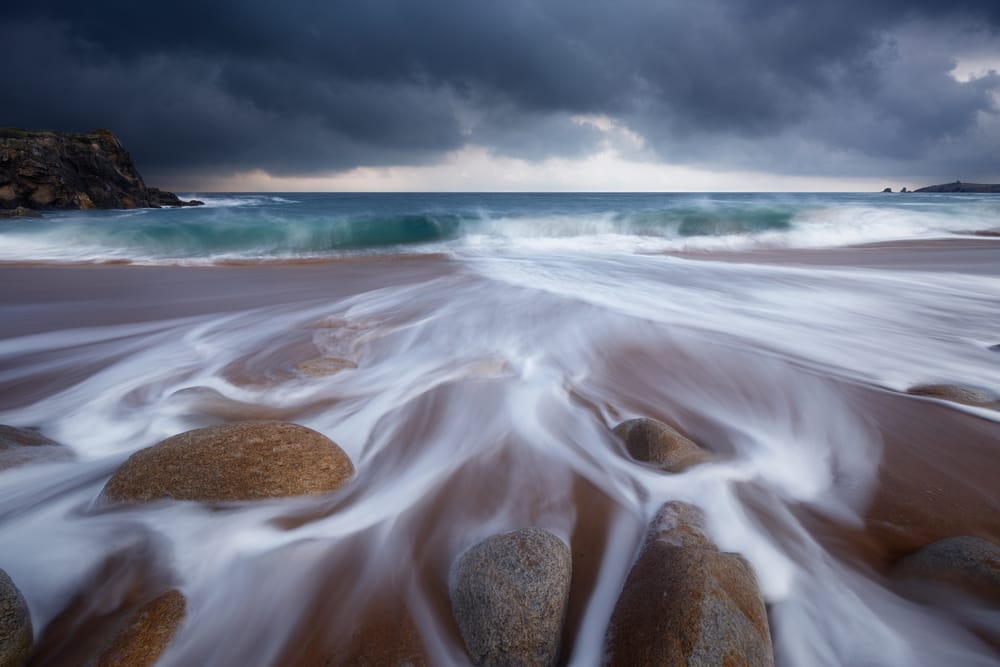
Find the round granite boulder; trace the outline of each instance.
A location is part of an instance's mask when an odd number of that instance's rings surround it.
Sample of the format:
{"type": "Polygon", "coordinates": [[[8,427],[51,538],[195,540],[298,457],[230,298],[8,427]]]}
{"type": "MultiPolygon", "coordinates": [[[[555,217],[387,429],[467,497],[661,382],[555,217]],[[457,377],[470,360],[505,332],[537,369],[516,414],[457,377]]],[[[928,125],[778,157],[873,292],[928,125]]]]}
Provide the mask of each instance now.
{"type": "Polygon", "coordinates": [[[739,555],[719,552],[704,532],[700,510],[690,505],[674,502],[664,506],[652,522],[640,555],[630,571],[611,618],[606,639],[606,665],[627,667],[638,665],[660,667],[773,666],[774,662],[766,611],[755,576],[749,564],[739,555]]]}
{"type": "Polygon", "coordinates": [[[712,454],[684,436],[667,424],[651,418],[638,418],[619,423],[612,432],[621,439],[629,454],[636,460],[657,466],[669,472],[681,472],[692,466],[708,461],[712,458],[712,454]]]}
{"type": "Polygon", "coordinates": [[[6,469],[30,463],[36,463],[73,460],[74,456],[73,452],[69,449],[31,429],[26,429],[5,425],[0,425],[0,470],[6,469]]]}
{"type": "Polygon", "coordinates": [[[557,659],[568,599],[572,568],[570,550],[564,542],[550,533],[537,529],[524,529],[493,536],[464,552],[452,569],[450,595],[453,614],[473,663],[477,665],[546,666],[554,664],[557,659]]]}
{"type": "Polygon", "coordinates": [[[174,588],[155,598],[138,609],[129,619],[108,648],[97,660],[96,667],[148,667],[154,664],[173,638],[185,615],[186,601],[183,595],[174,588]]]}
{"type": "Polygon", "coordinates": [[[29,611],[26,602],[5,571],[0,570],[0,667],[20,667],[25,664],[32,650],[33,634],[29,611]]]}
{"type": "Polygon", "coordinates": [[[968,536],[948,537],[931,543],[904,557],[893,565],[891,573],[894,579],[920,583],[941,583],[955,587],[973,595],[1000,602],[1000,546],[984,539],[968,536]]]}
{"type": "Polygon", "coordinates": [[[149,448],[136,452],[115,472],[102,491],[103,500],[118,502],[140,502],[166,499],[208,501],[241,501],[332,492],[354,476],[354,468],[346,453],[335,443],[316,431],[296,424],[274,421],[247,421],[192,430],[171,437],[149,448]]]}

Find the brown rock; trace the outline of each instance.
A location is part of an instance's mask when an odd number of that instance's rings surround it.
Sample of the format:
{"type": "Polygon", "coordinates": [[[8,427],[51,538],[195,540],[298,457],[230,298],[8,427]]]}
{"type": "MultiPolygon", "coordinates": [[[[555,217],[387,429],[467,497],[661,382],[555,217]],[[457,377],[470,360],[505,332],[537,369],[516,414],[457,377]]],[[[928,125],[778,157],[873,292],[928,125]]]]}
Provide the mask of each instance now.
{"type": "Polygon", "coordinates": [[[774,664],[766,612],[754,574],[748,563],[738,555],[718,552],[703,532],[700,513],[695,507],[681,503],[668,503],[653,521],[645,544],[627,579],[612,616],[607,635],[607,665],[664,667],[739,666],[770,666],[774,664]]]}
{"type": "Polygon", "coordinates": [[[667,424],[651,418],[639,418],[623,422],[613,429],[614,434],[622,440],[629,454],[636,460],[656,465],[669,472],[681,472],[692,466],[711,460],[712,454],[684,436],[667,424]]]}
{"type": "Polygon", "coordinates": [[[14,427],[6,425],[0,425],[0,471],[22,465],[32,463],[73,460],[74,456],[73,452],[67,448],[33,430],[14,427]]]}
{"type": "Polygon", "coordinates": [[[298,370],[305,375],[313,377],[317,377],[333,375],[342,371],[357,368],[357,364],[349,359],[330,357],[322,357],[304,361],[297,366],[298,370]]]}
{"type": "Polygon", "coordinates": [[[173,638],[185,615],[187,601],[179,591],[172,589],[160,595],[137,610],[115,638],[110,646],[97,660],[96,667],[147,667],[154,664],[173,638]]]}
{"type": "Polygon", "coordinates": [[[113,475],[102,492],[102,498],[112,501],[138,502],[165,499],[212,501],[236,501],[324,493],[335,490],[353,476],[354,466],[341,448],[323,435],[300,425],[274,421],[248,421],[197,429],[179,434],[132,455],[113,475]]]}
{"type": "Polygon", "coordinates": [[[988,405],[997,399],[980,389],[956,385],[942,384],[915,385],[906,391],[913,395],[937,398],[970,405],[988,405]]]}
{"type": "Polygon", "coordinates": [[[927,545],[899,560],[892,566],[891,575],[898,580],[920,583],[927,582],[941,583],[958,588],[970,594],[1000,603],[1000,546],[986,540],[969,536],[958,536],[942,539],[927,545]]]}
{"type": "Polygon", "coordinates": [[[33,636],[29,611],[26,602],[5,571],[0,570],[0,667],[19,667],[25,663],[32,650],[33,636]]]}
{"type": "Polygon", "coordinates": [[[453,614],[473,663],[477,665],[543,666],[552,665],[557,658],[568,599],[572,568],[570,550],[564,542],[550,533],[537,529],[525,529],[493,536],[466,551],[455,564],[451,576],[450,596],[453,614]]]}
{"type": "Polygon", "coordinates": [[[0,209],[0,218],[15,218],[19,217],[28,218],[39,218],[43,217],[40,213],[30,208],[23,206],[18,206],[12,209],[0,209]]]}

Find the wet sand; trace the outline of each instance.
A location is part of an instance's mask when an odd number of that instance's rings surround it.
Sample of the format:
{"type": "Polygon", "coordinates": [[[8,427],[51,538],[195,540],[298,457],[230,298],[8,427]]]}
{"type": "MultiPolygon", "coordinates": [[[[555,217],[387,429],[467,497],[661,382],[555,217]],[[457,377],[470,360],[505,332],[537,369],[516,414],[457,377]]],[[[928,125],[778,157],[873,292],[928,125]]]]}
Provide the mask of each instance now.
{"type": "MultiPolygon", "coordinates": [[[[798,390],[838,397],[839,405],[867,425],[879,447],[869,462],[875,483],[858,489],[856,478],[835,479],[828,493],[855,504],[862,521],[839,518],[819,506],[779,497],[758,477],[732,483],[757,531],[807,566],[800,528],[838,560],[887,589],[886,570],[895,559],[928,542],[951,535],[974,535],[1000,543],[1000,422],[948,402],[913,396],[789,363],[781,372],[795,387],[768,386],[760,350],[717,347],[712,368],[680,340],[634,337],[594,350],[586,381],[568,392],[563,405],[544,395],[538,412],[554,422],[542,425],[566,449],[547,450],[498,422],[518,414],[502,412],[511,376],[503,364],[455,350],[456,369],[425,368],[448,377],[415,396],[401,396],[358,442],[341,442],[353,453],[359,476],[345,493],[277,508],[268,523],[282,531],[306,530],[300,538],[234,564],[224,588],[207,591],[203,579],[190,584],[194,618],[179,637],[175,663],[197,657],[205,664],[418,664],[463,663],[464,655],[447,600],[449,563],[478,536],[538,520],[570,540],[575,568],[561,662],[596,664],[599,654],[579,652],[602,644],[595,633],[644,531],[643,499],[660,492],[655,473],[633,469],[619,444],[597,427],[635,413],[683,424],[686,432],[728,461],[746,455],[730,417],[694,409],[669,388],[694,386],[706,394],[736,395],[761,413],[783,404],[794,421],[798,390]],[[349,530],[334,522],[339,539],[307,532],[360,506],[385,517],[349,530]],[[387,494],[416,469],[433,470],[433,483],[387,494]],[[242,631],[220,644],[216,631],[238,626],[242,631]],[[497,438],[472,442],[479,430],[497,438]],[[454,450],[429,451],[443,441],[454,450]],[[468,421],[455,421],[456,405],[468,421]]],[[[441,279],[478,286],[492,299],[484,280],[444,257],[413,257],[286,265],[201,267],[75,266],[0,266],[0,342],[51,333],[264,311],[269,321],[287,311],[291,324],[264,349],[242,349],[219,372],[228,384],[251,395],[298,385],[297,365],[332,348],[356,352],[359,368],[389,366],[394,348],[450,295],[427,290],[373,321],[345,319],[337,306],[330,316],[300,326],[301,314],[354,297],[441,279]]],[[[112,550],[43,628],[33,665],[81,664],[124,614],[173,580],[185,578],[155,536],[138,532],[135,552],[112,550]]],[[[768,251],[683,257],[716,261],[859,267],[998,275],[1000,244],[954,240],[810,251],[768,251]]],[[[103,351],[91,359],[62,345],[5,359],[0,410],[23,410],[125,361],[150,330],[121,331],[122,351],[103,351]]],[[[332,411],[349,419],[362,410],[346,373],[323,390],[261,403],[199,388],[163,399],[196,424],[257,417],[310,421],[332,411]]],[[[140,411],[159,404],[137,389],[128,408],[140,411]]],[[[135,530],[140,524],[131,510],[115,516],[135,530]]],[[[220,511],[218,522],[239,517],[238,511],[220,511]]],[[[476,322],[454,322],[474,335],[476,322]]],[[[91,510],[77,506],[84,521],[91,510]]]]}

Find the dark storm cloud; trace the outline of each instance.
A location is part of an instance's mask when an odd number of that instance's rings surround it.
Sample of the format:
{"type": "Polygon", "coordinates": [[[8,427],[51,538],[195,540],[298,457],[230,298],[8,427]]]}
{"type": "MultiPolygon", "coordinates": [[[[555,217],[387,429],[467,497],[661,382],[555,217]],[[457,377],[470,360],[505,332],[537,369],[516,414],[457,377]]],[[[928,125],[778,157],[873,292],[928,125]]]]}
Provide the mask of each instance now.
{"type": "Polygon", "coordinates": [[[323,173],[352,167],[427,163],[468,143],[527,159],[580,155],[597,148],[604,137],[593,125],[574,121],[577,115],[605,115],[647,139],[644,156],[680,163],[826,175],[875,173],[902,169],[917,176],[1000,177],[992,156],[1000,151],[996,74],[961,83],[949,74],[958,57],[1000,45],[1000,3],[974,0],[901,2],[737,0],[510,1],[499,3],[474,0],[331,2],[176,2],[163,6],[98,0],[90,3],[43,1],[8,9],[0,31],[0,74],[8,84],[0,125],[84,129],[107,126],[119,132],[142,168],[154,175],[178,170],[213,173],[259,168],[275,174],[323,173]]]}

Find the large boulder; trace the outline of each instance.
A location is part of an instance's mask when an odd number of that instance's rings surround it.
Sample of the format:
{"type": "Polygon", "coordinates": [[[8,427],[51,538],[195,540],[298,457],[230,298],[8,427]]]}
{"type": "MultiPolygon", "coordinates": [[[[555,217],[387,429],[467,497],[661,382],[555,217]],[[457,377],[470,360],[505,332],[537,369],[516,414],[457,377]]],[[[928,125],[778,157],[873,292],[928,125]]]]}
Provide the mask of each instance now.
{"type": "Polygon", "coordinates": [[[897,561],[891,569],[891,575],[897,580],[919,584],[943,584],[960,589],[967,593],[1000,603],[1000,546],[984,539],[970,536],[957,536],[939,540],[925,546],[897,561]]]}
{"type": "Polygon", "coordinates": [[[607,635],[606,664],[618,666],[642,665],[651,667],[772,666],[774,662],[766,612],[754,573],[748,563],[738,555],[719,552],[704,533],[700,511],[689,505],[673,502],[664,506],[651,525],[645,544],[627,579],[612,616],[607,635]]]}
{"type": "Polygon", "coordinates": [[[102,491],[102,498],[109,501],[138,502],[166,499],[210,501],[236,501],[324,493],[337,489],[353,476],[354,468],[346,453],[335,443],[316,431],[296,424],[274,421],[248,421],[196,429],[173,436],[149,448],[136,452],[115,472],[102,491]]]}
{"type": "Polygon", "coordinates": [[[186,601],[183,595],[174,588],[155,598],[138,609],[125,624],[110,645],[97,660],[96,667],[148,667],[154,664],[173,638],[185,615],[186,601]]]}
{"type": "Polygon", "coordinates": [[[32,650],[33,634],[29,612],[26,602],[5,571],[0,570],[0,667],[21,667],[27,660],[32,650]]]}
{"type": "Polygon", "coordinates": [[[564,542],[550,533],[537,529],[524,529],[493,536],[464,552],[452,569],[450,587],[451,607],[465,644],[474,664],[496,666],[546,666],[554,664],[557,658],[568,599],[572,567],[570,550],[564,542]]]}
{"type": "Polygon", "coordinates": [[[708,461],[712,458],[712,454],[667,424],[651,418],[638,418],[619,423],[612,432],[621,439],[629,454],[636,460],[654,465],[670,472],[681,472],[692,466],[708,461]]]}
{"type": "Polygon", "coordinates": [[[52,461],[65,461],[74,459],[74,453],[69,449],[33,430],[4,425],[0,425],[0,471],[25,464],[52,461]]]}

